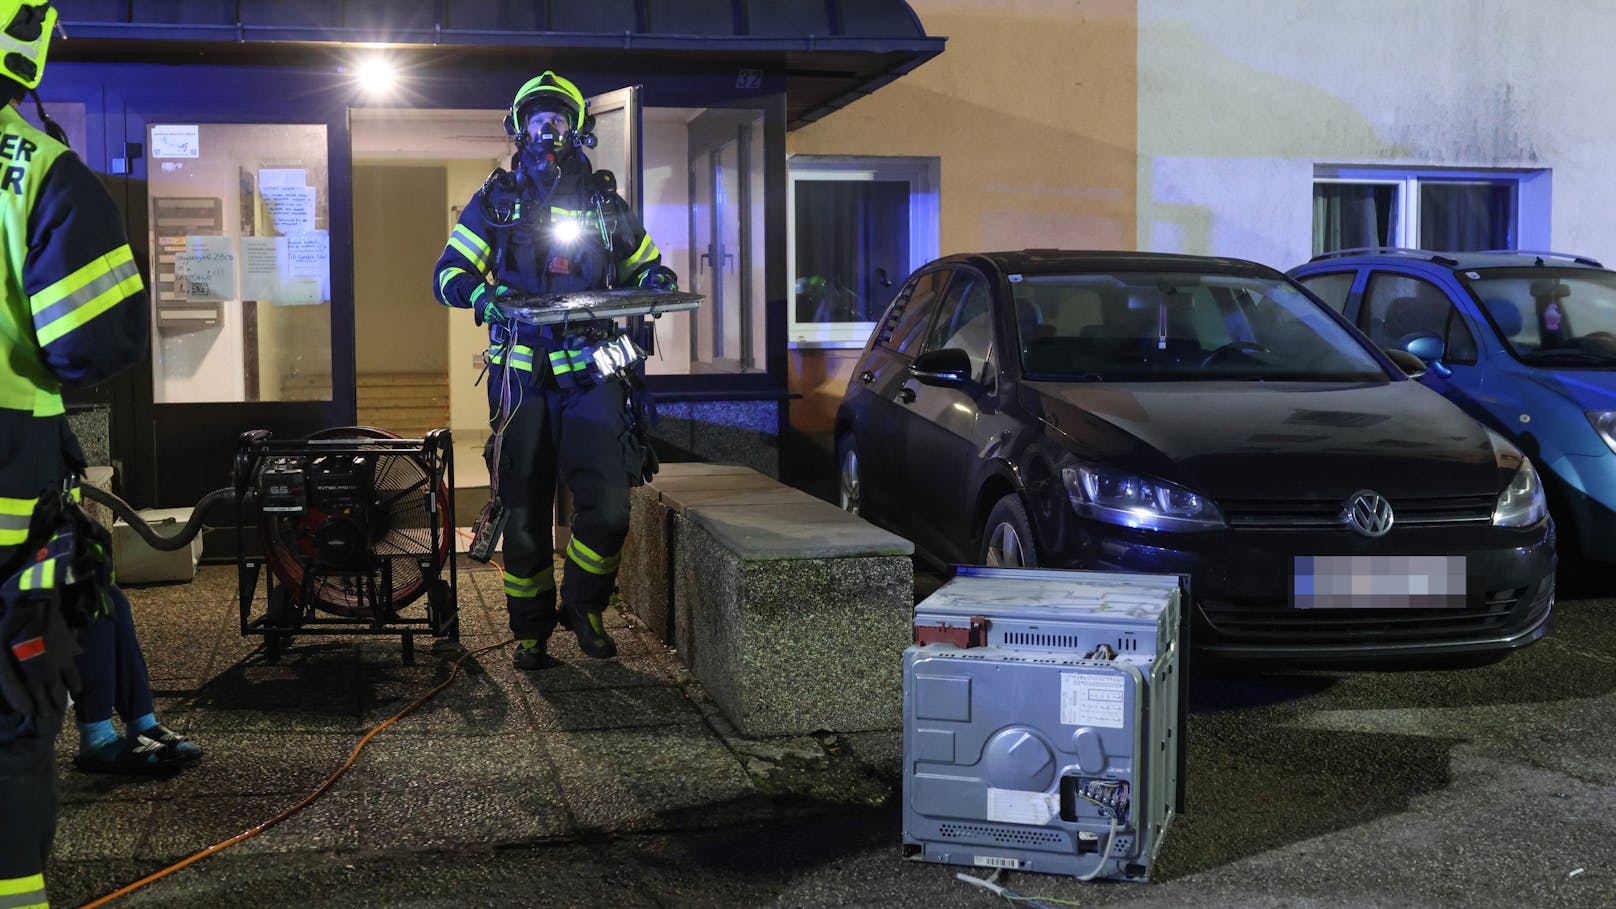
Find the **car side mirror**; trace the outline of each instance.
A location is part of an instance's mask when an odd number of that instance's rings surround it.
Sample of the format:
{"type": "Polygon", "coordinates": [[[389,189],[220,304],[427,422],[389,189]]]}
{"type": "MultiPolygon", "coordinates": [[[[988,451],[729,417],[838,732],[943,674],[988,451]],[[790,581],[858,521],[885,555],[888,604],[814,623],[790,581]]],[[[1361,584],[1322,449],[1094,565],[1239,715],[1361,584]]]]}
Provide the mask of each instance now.
{"type": "Polygon", "coordinates": [[[1405,351],[1423,361],[1430,370],[1445,378],[1453,372],[1441,362],[1446,353],[1444,340],[1433,333],[1423,332],[1406,339],[1400,346],[1405,351]]]}
{"type": "Polygon", "coordinates": [[[907,371],[923,384],[944,387],[952,387],[962,385],[971,379],[973,370],[969,355],[965,350],[958,348],[944,348],[923,353],[910,364],[907,371]]]}
{"type": "Polygon", "coordinates": [[[1393,348],[1387,348],[1382,351],[1396,366],[1411,378],[1418,378],[1424,375],[1428,368],[1426,362],[1419,357],[1401,349],[1393,348]]]}

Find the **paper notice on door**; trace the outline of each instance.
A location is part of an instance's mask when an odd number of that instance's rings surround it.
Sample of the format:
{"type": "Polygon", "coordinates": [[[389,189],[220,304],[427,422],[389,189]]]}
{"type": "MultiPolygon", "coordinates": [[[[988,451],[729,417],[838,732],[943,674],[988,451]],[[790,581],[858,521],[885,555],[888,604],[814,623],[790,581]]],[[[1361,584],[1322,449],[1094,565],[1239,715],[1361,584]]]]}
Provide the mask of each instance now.
{"type": "Polygon", "coordinates": [[[241,242],[241,254],[242,296],[243,300],[272,301],[279,296],[282,253],[285,238],[265,237],[242,237],[241,242]]]}
{"type": "Polygon", "coordinates": [[[242,238],[242,286],[244,299],[267,301],[280,305],[314,305],[330,300],[329,236],[327,231],[307,231],[292,236],[242,238]]]}
{"type": "Polygon", "coordinates": [[[184,248],[174,253],[176,291],[189,302],[219,302],[236,298],[236,259],[231,237],[189,236],[184,238],[184,248]]]}
{"type": "Polygon", "coordinates": [[[315,228],[315,188],[307,186],[266,186],[260,185],[260,194],[264,201],[266,213],[275,230],[284,235],[289,235],[311,231],[315,228]]]}
{"type": "Polygon", "coordinates": [[[152,155],[153,159],[172,158],[196,158],[200,156],[199,125],[152,125],[151,130],[151,139],[152,155]]]}
{"type": "Polygon", "coordinates": [[[323,230],[312,230],[286,237],[285,270],[284,276],[287,281],[312,282],[317,298],[311,302],[321,302],[330,298],[329,233],[323,230]]]}
{"type": "Polygon", "coordinates": [[[263,168],[258,171],[259,183],[260,187],[305,187],[307,183],[306,170],[302,168],[263,168]]]}

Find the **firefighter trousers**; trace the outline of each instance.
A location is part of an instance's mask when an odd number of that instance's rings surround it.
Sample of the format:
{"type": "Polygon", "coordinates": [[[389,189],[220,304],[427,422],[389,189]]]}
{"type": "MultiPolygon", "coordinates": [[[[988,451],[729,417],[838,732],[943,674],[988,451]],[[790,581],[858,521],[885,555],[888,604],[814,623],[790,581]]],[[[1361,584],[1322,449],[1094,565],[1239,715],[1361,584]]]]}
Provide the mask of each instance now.
{"type": "MultiPolygon", "coordinates": [[[[503,555],[510,628],[517,639],[545,639],[556,623],[552,526],[558,476],[572,495],[571,539],[566,549],[560,594],[563,605],[578,613],[601,613],[613,591],[620,555],[629,526],[629,489],[640,482],[641,454],[625,412],[625,389],[621,382],[611,381],[565,390],[524,383],[510,395],[519,399],[505,426],[500,451],[498,494],[506,510],[503,555]]],[[[489,381],[493,426],[499,427],[499,397],[503,384],[502,367],[491,367],[489,381]]]]}

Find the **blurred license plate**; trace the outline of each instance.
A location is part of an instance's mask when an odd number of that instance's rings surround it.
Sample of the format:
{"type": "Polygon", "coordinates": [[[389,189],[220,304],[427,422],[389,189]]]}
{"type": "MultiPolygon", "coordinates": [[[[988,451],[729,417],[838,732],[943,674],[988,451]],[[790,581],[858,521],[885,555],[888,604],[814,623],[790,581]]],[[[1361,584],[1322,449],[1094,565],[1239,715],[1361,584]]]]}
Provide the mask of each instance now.
{"type": "Polygon", "coordinates": [[[1466,590],[1465,558],[1461,556],[1327,556],[1329,557],[1295,557],[1292,604],[1297,608],[1463,608],[1467,605],[1466,590]]]}

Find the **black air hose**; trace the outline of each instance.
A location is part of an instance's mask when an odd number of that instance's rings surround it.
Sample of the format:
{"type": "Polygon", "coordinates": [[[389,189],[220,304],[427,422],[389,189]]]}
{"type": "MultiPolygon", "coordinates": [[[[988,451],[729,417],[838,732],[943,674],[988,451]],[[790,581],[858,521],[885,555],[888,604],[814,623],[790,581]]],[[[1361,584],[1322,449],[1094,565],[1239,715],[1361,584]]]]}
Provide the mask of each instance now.
{"type": "Polygon", "coordinates": [[[195,506],[190,518],[177,534],[170,536],[159,535],[127,502],[110,493],[93,486],[83,485],[81,489],[83,497],[107,506],[130,526],[152,548],[162,551],[174,551],[187,547],[201,530],[208,511],[222,502],[236,503],[236,489],[232,487],[220,488],[206,494],[195,506]]]}

